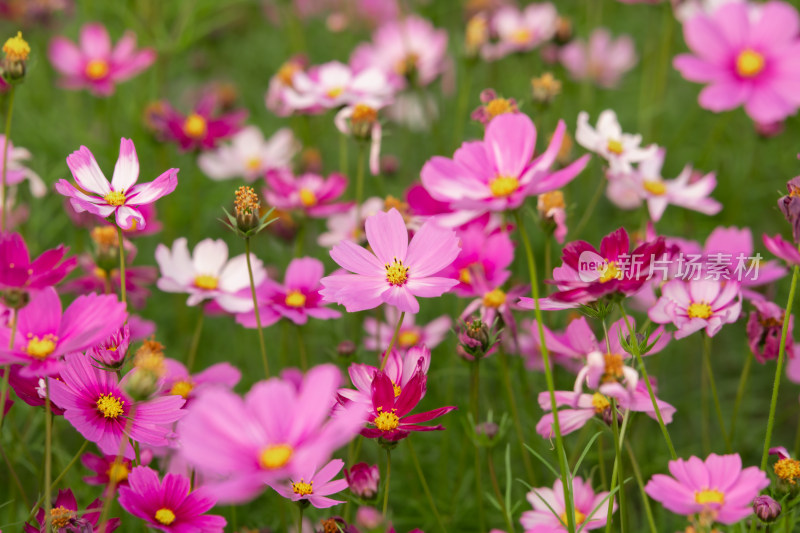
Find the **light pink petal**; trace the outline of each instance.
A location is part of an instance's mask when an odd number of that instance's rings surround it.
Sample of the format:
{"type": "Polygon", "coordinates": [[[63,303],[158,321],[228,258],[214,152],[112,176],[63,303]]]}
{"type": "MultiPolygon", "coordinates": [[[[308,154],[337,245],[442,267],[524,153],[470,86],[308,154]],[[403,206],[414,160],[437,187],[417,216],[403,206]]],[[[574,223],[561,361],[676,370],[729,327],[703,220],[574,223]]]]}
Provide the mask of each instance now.
{"type": "Polygon", "coordinates": [[[519,113],[501,115],[492,120],[486,130],[485,141],[487,152],[492,154],[498,175],[512,177],[519,177],[525,167],[531,159],[536,140],[536,130],[531,120],[527,115],[519,113]]]}
{"type": "Polygon", "coordinates": [[[76,45],[70,41],[62,37],[55,37],[50,43],[48,51],[48,57],[55,68],[63,74],[70,76],[75,76],[82,73],[83,58],[80,51],[76,45]]]}
{"type": "Polygon", "coordinates": [[[122,138],[120,144],[120,150],[119,157],[115,166],[111,184],[114,191],[126,192],[136,183],[139,173],[139,162],[133,142],[129,139],[122,138]]]}
{"type": "Polygon", "coordinates": [[[389,264],[396,260],[405,262],[408,248],[408,232],[403,218],[397,210],[393,208],[388,212],[379,212],[367,218],[365,225],[367,240],[379,260],[384,264],[389,264]]]}

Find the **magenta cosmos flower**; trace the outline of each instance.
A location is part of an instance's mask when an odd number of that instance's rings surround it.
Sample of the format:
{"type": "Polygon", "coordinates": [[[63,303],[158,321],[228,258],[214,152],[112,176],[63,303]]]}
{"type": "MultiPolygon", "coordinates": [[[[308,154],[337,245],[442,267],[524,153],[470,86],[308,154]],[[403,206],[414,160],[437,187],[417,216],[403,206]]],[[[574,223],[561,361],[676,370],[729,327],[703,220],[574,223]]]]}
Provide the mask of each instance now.
{"type": "MultiPolygon", "coordinates": [[[[45,509],[41,506],[36,513],[36,519],[39,524],[38,528],[31,525],[26,522],[23,531],[27,533],[49,533],[53,532],[62,533],[77,531],[100,531],[98,523],[101,517],[101,512],[103,504],[102,500],[97,499],[88,505],[86,511],[80,511],[76,500],[71,489],[61,489],[52,504],[51,511],[51,532],[45,530],[45,509]]],[[[120,526],[120,518],[112,518],[105,523],[103,531],[111,533],[120,526]]]]}
{"type": "Polygon", "coordinates": [[[363,424],[363,409],[341,410],[336,418],[329,417],[341,379],[340,371],[334,365],[320,365],[311,369],[299,383],[285,379],[274,378],[257,383],[243,399],[232,392],[221,388],[209,389],[192,401],[187,414],[178,427],[183,457],[203,475],[207,485],[223,503],[239,503],[251,500],[263,491],[267,481],[288,479],[298,469],[310,464],[324,464],[335,450],[355,437],[363,424]]]}
{"type": "MultiPolygon", "coordinates": [[[[283,284],[266,278],[256,289],[262,327],[276,323],[281,317],[286,318],[299,325],[305,324],[309,317],[326,320],[340,318],[341,312],[324,307],[320,290],[320,281],[324,273],[323,262],[311,257],[293,259],[288,266],[283,284]]],[[[255,312],[251,310],[237,315],[237,322],[249,328],[256,328],[255,312]]],[[[247,298],[252,297],[248,291],[247,298]]]]}
{"type": "Polygon", "coordinates": [[[308,467],[299,470],[295,476],[288,481],[268,481],[267,484],[282,496],[295,502],[306,501],[316,508],[325,509],[346,502],[328,498],[327,496],[340,492],[348,487],[348,482],[344,478],[332,480],[343,468],[344,462],[340,459],[333,459],[318,470],[314,467],[308,467]]]}
{"type": "Polygon", "coordinates": [[[56,184],[56,190],[61,194],[70,198],[71,206],[78,212],[87,211],[104,219],[115,214],[117,225],[123,229],[142,228],[146,227],[146,219],[137,206],[149,204],[174,191],[178,183],[177,179],[178,169],[169,169],[153,181],[145,184],[136,184],[139,174],[139,163],[133,142],[122,137],[119,155],[110,184],[103,174],[90,150],[84,146],[67,157],[67,163],[78,187],[61,178],[56,184]]]}
{"type": "Polygon", "coordinates": [[[350,241],[342,241],[330,251],[331,257],[341,266],[354,274],[338,274],[323,278],[321,282],[324,288],[321,292],[325,301],[343,304],[349,313],[372,308],[384,303],[395,306],[401,311],[415,313],[419,312],[419,304],[415,297],[438,297],[457,284],[457,280],[440,277],[434,275],[453,262],[459,251],[459,242],[454,232],[437,226],[435,220],[428,220],[415,234],[410,243],[403,216],[393,207],[388,213],[380,212],[366,219],[366,232],[367,240],[374,253],[369,252],[350,241]]]}
{"type": "MultiPolygon", "coordinates": [[[[90,254],[83,254],[78,259],[79,265],[83,271],[83,275],[69,280],[62,287],[63,291],[77,294],[102,293],[107,289],[115,294],[119,294],[122,282],[119,268],[112,268],[109,272],[99,266],[90,254]]],[[[147,286],[153,284],[158,279],[158,270],[152,266],[133,266],[134,256],[126,251],[125,261],[126,259],[125,280],[127,300],[133,308],[140,308],[144,307],[150,295],[150,291],[147,286]]]]}
{"type": "Polygon", "coordinates": [[[79,296],[62,314],[62,305],[56,292],[51,286],[36,294],[27,306],[19,310],[14,344],[9,347],[12,331],[9,325],[0,328],[0,359],[4,364],[15,363],[24,365],[19,372],[24,376],[43,376],[58,373],[61,367],[60,359],[64,354],[85,350],[104,340],[122,326],[127,316],[125,304],[118,301],[115,295],[95,295],[79,296]]]}
{"type": "Polygon", "coordinates": [[[192,491],[190,480],[182,475],[171,473],[165,475],[163,481],[159,480],[158,473],[148,467],[137,466],[131,472],[128,478],[128,486],[120,488],[118,499],[123,509],[145,521],[151,527],[167,533],[221,533],[228,522],[221,516],[204,514],[216,505],[216,500],[203,486],[192,491]]]}
{"type": "Polygon", "coordinates": [[[455,153],[453,159],[437,156],[427,162],[421,170],[422,183],[433,198],[450,204],[450,208],[475,212],[473,218],[488,211],[503,211],[518,208],[528,196],[536,195],[557,189],[567,184],[581,172],[589,160],[590,156],[586,155],[564,168],[551,173],[550,168],[555,161],[563,141],[566,127],[561,120],[548,147],[540,156],[532,160],[537,136],[536,127],[527,115],[517,113],[500,115],[493,119],[487,127],[483,141],[465,142],[455,153]]]}
{"type": "Polygon", "coordinates": [[[606,28],[597,28],[592,33],[587,43],[580,39],[573,40],[562,48],[559,52],[559,58],[574,80],[588,80],[602,87],[609,88],[615,87],[625,73],[635,66],[637,58],[633,40],[627,34],[614,39],[606,28]]]}
{"type": "Polygon", "coordinates": [[[32,262],[25,242],[21,235],[17,233],[0,234],[0,290],[14,289],[31,290],[41,289],[59,283],[77,265],[77,258],[63,258],[69,249],[62,245],[44,252],[32,262]]]}
{"type": "MultiPolygon", "coordinates": [[[[552,489],[546,487],[534,489],[526,495],[534,510],[523,512],[520,521],[526,533],[567,533],[567,514],[562,481],[557,479],[552,489]]],[[[594,530],[605,526],[608,515],[608,508],[613,498],[608,498],[609,492],[595,493],[589,480],[585,481],[579,477],[573,477],[572,483],[575,523],[584,531],[594,530]]],[[[616,510],[616,502],[613,509],[616,510]]]]}
{"type": "Polygon", "coordinates": [[[204,391],[216,387],[222,387],[226,389],[231,389],[241,380],[241,372],[231,364],[226,362],[217,363],[198,373],[190,374],[184,364],[171,358],[165,358],[166,372],[161,381],[161,390],[164,395],[178,395],[188,400],[196,397],[204,391]]]}
{"type": "Polygon", "coordinates": [[[452,264],[442,271],[442,275],[458,279],[459,283],[452,290],[461,297],[480,296],[479,290],[474,284],[477,278],[482,278],[487,286],[494,287],[502,286],[512,274],[509,269],[514,257],[514,245],[509,236],[509,232],[499,228],[491,228],[485,223],[476,221],[458,230],[457,234],[461,242],[461,249],[459,255],[452,264]]]}
{"type": "MultiPolygon", "coordinates": [[[[746,327],[748,339],[748,345],[757,361],[763,364],[767,361],[778,357],[781,339],[785,310],[773,302],[755,300],[751,303],[756,308],[750,313],[746,327]]],[[[786,337],[786,346],[793,346],[793,315],[789,315],[789,322],[786,337]]]]}
{"type": "Polygon", "coordinates": [[[63,77],[59,80],[62,87],[69,89],[88,89],[96,96],[109,96],[114,92],[115,84],[128,80],[147,68],[156,60],[156,52],[151,48],[136,50],[136,35],[130,31],[126,32],[113,49],[107,29],[100,23],[88,23],[81,28],[79,47],[64,37],[56,37],[50,43],[48,54],[50,61],[63,77]]]}
{"type": "Polygon", "coordinates": [[[792,266],[800,266],[800,252],[797,247],[787,241],[777,234],[773,237],[763,234],[762,240],[767,249],[775,256],[783,260],[792,266]]]}
{"type": "Polygon", "coordinates": [[[738,283],[731,281],[723,282],[709,279],[686,281],[675,279],[665,284],[662,289],[662,296],[648,312],[648,316],[653,322],[661,324],[672,323],[678,328],[674,335],[677,340],[705,328],[706,334],[712,337],[727,323],[734,323],[740,316],[742,304],[741,288],[738,283]]]}
{"type": "Polygon", "coordinates": [[[654,475],[645,487],[646,494],[674,513],[688,516],[703,513],[710,513],[716,522],[731,525],[752,514],[752,501],[769,483],[766,474],[757,467],[742,468],[741,457],[737,454],[723,455],[712,454],[704,461],[697,457],[692,457],[687,460],[679,459],[669,462],[669,470],[673,477],[661,474],[654,475]]]}
{"type": "MultiPolygon", "coordinates": [[[[416,324],[416,315],[406,314],[398,332],[396,343],[396,349],[404,351],[416,346],[424,346],[432,349],[439,345],[450,331],[452,324],[450,317],[446,315],[441,316],[424,325],[416,324]]],[[[389,345],[399,316],[395,308],[387,307],[385,311],[386,317],[384,323],[374,318],[368,317],[364,319],[364,329],[367,335],[364,339],[364,346],[369,350],[382,350],[389,345]]]]}
{"type": "Polygon", "coordinates": [[[129,474],[132,468],[132,460],[121,458],[118,459],[116,455],[106,455],[100,456],[90,453],[86,453],[81,456],[81,463],[88,469],[95,473],[94,475],[84,477],[83,480],[87,485],[103,486],[107,486],[113,481],[117,487],[126,486],[129,474]]]}
{"type": "Polygon", "coordinates": [[[800,105],[800,93],[795,89],[800,78],[797,73],[800,54],[800,18],[796,8],[786,2],[772,1],[753,11],[747,2],[729,2],[709,14],[698,13],[684,23],[684,37],[692,54],[682,54],[675,58],[674,65],[688,81],[710,84],[701,91],[699,99],[700,106],[715,112],[725,111],[743,105],[747,113],[754,121],[765,123],[778,121],[794,114],[800,105]]]}
{"type": "Polygon", "coordinates": [[[159,136],[177,143],[183,151],[215,149],[219,141],[226,139],[241,130],[242,125],[248,114],[246,110],[236,111],[217,115],[218,99],[214,93],[208,92],[202,97],[189,114],[185,115],[175,109],[167,102],[160,102],[150,117],[151,126],[159,136]]]}
{"type": "Polygon", "coordinates": [[[298,210],[313,218],[326,218],[332,214],[345,212],[352,207],[352,203],[337,203],[336,201],[343,193],[347,186],[347,179],[343,174],[333,173],[326,178],[317,174],[307,173],[295,177],[289,169],[284,168],[268,172],[265,177],[268,188],[263,192],[267,204],[281,210],[298,210]]]}
{"type": "Polygon", "coordinates": [[[186,413],[181,408],[186,401],[180,396],[167,396],[144,401],[133,401],[123,390],[115,373],[96,368],[87,356],[77,353],[65,356],[66,364],[60,373],[60,380],[48,379],[51,396],[55,404],[65,410],[64,416],[88,441],[95,442],[104,454],[119,454],[121,449],[125,458],[133,458],[133,448],[127,444],[128,438],[141,443],[156,446],[168,445],[167,436],[171,431],[173,423],[181,418],[186,413]]]}

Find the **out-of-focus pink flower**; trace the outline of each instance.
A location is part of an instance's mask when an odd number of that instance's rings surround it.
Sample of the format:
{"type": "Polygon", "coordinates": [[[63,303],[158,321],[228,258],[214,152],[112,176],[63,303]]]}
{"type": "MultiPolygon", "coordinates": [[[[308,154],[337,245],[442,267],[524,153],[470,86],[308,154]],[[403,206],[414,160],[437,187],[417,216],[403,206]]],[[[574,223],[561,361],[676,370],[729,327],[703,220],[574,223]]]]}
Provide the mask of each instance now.
{"type": "Polygon", "coordinates": [[[384,210],[385,201],[377,197],[370,197],[360,206],[351,206],[347,212],[330,215],[326,222],[327,230],[318,237],[317,241],[320,246],[327,247],[332,247],[347,239],[357,244],[364,242],[366,238],[364,227],[366,219],[375,214],[384,210]]]}
{"type": "Polygon", "coordinates": [[[788,222],[792,225],[793,235],[793,240],[796,244],[800,242],[800,176],[796,176],[787,182],[787,190],[788,194],[781,197],[778,201],[778,206],[788,222]]]}
{"type": "Polygon", "coordinates": [[[767,249],[775,256],[785,261],[792,266],[800,266],[800,251],[793,245],[785,240],[778,234],[773,237],[763,234],[762,240],[767,249]]]}
{"type": "Polygon", "coordinates": [[[372,465],[362,462],[354,465],[350,468],[343,471],[350,490],[353,494],[360,498],[368,500],[376,496],[378,492],[380,477],[379,469],[377,465],[372,465]]]}
{"type": "Polygon", "coordinates": [[[638,134],[624,134],[613,110],[605,110],[599,114],[596,128],[592,128],[589,124],[589,116],[587,112],[581,111],[578,116],[575,140],[586,149],[597,154],[608,161],[611,171],[619,171],[627,173],[632,170],[632,163],[637,163],[653,156],[659,148],[654,144],[641,148],[642,136],[638,134]]]}
{"type": "Polygon", "coordinates": [[[139,174],[139,162],[133,142],[122,137],[120,145],[120,152],[110,184],[100,169],[91,151],[85,145],[67,157],[67,163],[78,187],[63,179],[57,182],[55,188],[61,194],[69,198],[72,206],[78,213],[87,211],[103,219],[115,214],[116,224],[124,230],[133,228],[144,229],[147,224],[139,206],[153,203],[160,198],[174,191],[178,183],[178,169],[169,169],[151,182],[137,185],[139,174]]]}
{"type": "Polygon", "coordinates": [[[155,470],[144,466],[137,466],[130,472],[128,485],[120,488],[118,499],[121,507],[133,515],[142,519],[152,528],[168,533],[182,533],[190,531],[201,533],[217,533],[223,531],[227,523],[224,517],[204,514],[216,505],[216,500],[203,486],[192,490],[190,479],[179,474],[167,473],[162,481],[155,470]]]}
{"type": "Polygon", "coordinates": [[[126,324],[102,341],[97,343],[86,352],[86,356],[90,358],[99,365],[103,365],[107,367],[121,367],[127,355],[131,340],[130,327],[126,324]]]}
{"type": "Polygon", "coordinates": [[[308,65],[308,59],[303,55],[297,55],[288,59],[270,79],[267,92],[265,96],[265,102],[267,109],[279,116],[287,116],[291,114],[293,110],[286,102],[284,98],[284,94],[286,90],[291,88],[293,84],[293,77],[295,72],[305,70],[308,65]]]}
{"type": "Polygon", "coordinates": [[[382,70],[373,65],[362,69],[356,69],[335,60],[327,63],[311,67],[306,71],[299,68],[293,72],[290,85],[284,88],[282,96],[287,108],[296,111],[308,113],[318,113],[344,105],[357,103],[362,100],[385,102],[390,101],[394,90],[390,81],[382,70]]]}
{"type": "Polygon", "coordinates": [[[345,463],[340,459],[333,459],[318,470],[314,467],[299,468],[289,481],[267,481],[267,484],[282,496],[295,502],[306,501],[316,508],[324,509],[346,502],[331,499],[326,496],[340,492],[347,488],[348,483],[344,478],[333,480],[334,476],[340,472],[345,463]]]}
{"type": "MultiPolygon", "coordinates": [[[[785,311],[773,302],[753,300],[755,310],[750,313],[746,328],[748,339],[748,345],[756,359],[762,364],[767,361],[778,357],[785,311]]],[[[791,355],[793,331],[793,315],[789,315],[789,323],[786,335],[786,345],[791,355]]]]}
{"type": "Polygon", "coordinates": [[[556,190],[540,194],[537,199],[537,209],[542,220],[546,228],[549,227],[558,243],[562,245],[567,235],[566,216],[566,206],[564,202],[564,195],[560,190],[556,190]]]}
{"type": "Polygon", "coordinates": [[[0,290],[16,289],[21,290],[38,290],[58,283],[77,265],[77,258],[74,257],[63,259],[68,249],[62,245],[44,252],[38,257],[31,261],[26,243],[20,234],[8,232],[0,235],[0,290]]]}
{"type": "Polygon", "coordinates": [[[645,486],[646,493],[672,512],[682,515],[691,515],[703,513],[710,515],[713,521],[728,525],[738,522],[751,515],[753,511],[751,506],[753,499],[770,484],[766,474],[757,467],[742,468],[741,457],[737,454],[723,455],[710,454],[705,461],[697,457],[692,457],[687,460],[679,459],[669,462],[669,470],[673,477],[656,473],[645,486]]]}
{"type": "MultiPolygon", "coordinates": [[[[416,315],[407,313],[399,330],[396,341],[396,348],[400,350],[407,350],[415,346],[423,345],[431,349],[439,345],[451,329],[452,321],[449,316],[445,315],[439,317],[424,325],[415,324],[416,315]]],[[[385,308],[386,319],[384,323],[374,318],[370,317],[364,319],[364,329],[368,335],[364,338],[364,346],[369,350],[381,350],[388,346],[390,342],[399,317],[395,308],[389,307],[385,308]]]]}
{"type": "Polygon", "coordinates": [[[81,463],[88,469],[94,472],[94,476],[87,476],[83,478],[84,482],[90,485],[108,486],[111,481],[118,487],[127,485],[128,476],[132,468],[132,461],[124,458],[117,458],[116,454],[99,456],[91,453],[86,453],[81,456],[81,463]]]}
{"type": "Polygon", "coordinates": [[[211,180],[224,180],[242,177],[248,182],[252,182],[264,176],[266,172],[290,166],[292,158],[298,153],[300,145],[289,128],[281,128],[266,141],[259,127],[248,126],[232,136],[230,143],[220,145],[216,150],[202,152],[198,158],[198,166],[211,180]]]}
{"type": "Polygon", "coordinates": [[[160,381],[160,387],[163,394],[168,395],[178,395],[189,401],[210,388],[221,387],[231,389],[241,380],[241,372],[228,362],[223,362],[212,365],[200,372],[191,375],[184,364],[174,359],[165,358],[166,372],[160,381]]]}
{"type": "Polygon", "coordinates": [[[382,135],[382,127],[378,115],[378,110],[385,106],[385,102],[374,100],[362,100],[341,109],[336,115],[334,121],[337,128],[342,134],[351,136],[362,142],[370,141],[369,167],[372,175],[378,175],[380,171],[380,151],[382,135]]]}
{"type": "MultiPolygon", "coordinates": [[[[6,166],[6,186],[15,186],[28,179],[31,194],[38,199],[47,193],[47,187],[39,175],[25,165],[32,156],[28,149],[17,146],[15,146],[9,138],[7,147],[8,159],[6,166]]],[[[5,135],[0,134],[0,169],[3,165],[4,155],[2,152],[2,147],[5,143],[5,135]]]]}
{"type": "Polygon", "coordinates": [[[554,163],[562,143],[566,127],[561,120],[547,149],[532,161],[536,138],[536,128],[528,115],[520,114],[502,114],[491,121],[486,129],[484,140],[464,143],[455,153],[453,159],[435,156],[424,165],[421,172],[422,183],[433,198],[450,204],[451,208],[472,212],[472,219],[488,211],[504,211],[519,207],[528,196],[537,195],[560,188],[574,179],[583,169],[588,161],[588,156],[584,156],[563,169],[551,173],[550,168],[554,163]]]}
{"type": "Polygon", "coordinates": [[[633,40],[627,35],[621,36],[615,40],[606,28],[597,28],[592,33],[588,42],[578,39],[572,41],[563,47],[559,52],[559,58],[574,80],[588,80],[602,87],[611,88],[617,86],[622,76],[635,66],[637,59],[633,40]]]}
{"type": "MultiPolygon", "coordinates": [[[[243,312],[252,309],[252,302],[237,296],[238,291],[250,286],[246,255],[242,254],[229,260],[227,244],[222,240],[205,239],[197,244],[190,256],[186,238],[179,238],[173,243],[172,250],[161,244],[157,247],[155,256],[160,268],[161,276],[157,283],[158,288],[165,292],[188,293],[187,305],[194,306],[210,298],[228,312],[243,312]]],[[[251,255],[254,283],[258,286],[266,277],[266,272],[261,261],[251,255]]]]}
{"type": "Polygon", "coordinates": [[[416,15],[408,15],[399,20],[393,20],[382,25],[373,33],[372,42],[359,45],[352,54],[350,62],[354,70],[359,71],[372,67],[377,68],[384,72],[396,89],[405,88],[408,84],[422,86],[427,86],[442,74],[448,66],[447,49],[448,34],[443,30],[438,30],[428,21],[416,15]]]}
{"type": "MultiPolygon", "coordinates": [[[[567,509],[564,500],[564,488],[562,482],[559,478],[554,484],[552,489],[546,487],[533,489],[526,497],[535,510],[523,512],[519,520],[527,533],[564,533],[568,530],[565,525],[567,509]]],[[[575,522],[580,525],[582,531],[595,530],[606,526],[609,506],[613,501],[608,492],[595,493],[589,480],[585,481],[579,477],[573,477],[572,482],[575,522]]],[[[617,506],[615,501],[612,508],[616,510],[617,506]]]]}
{"type": "Polygon", "coordinates": [[[156,60],[156,52],[151,48],[136,50],[136,35],[131,31],[127,31],[113,49],[108,32],[101,23],[87,23],[81,28],[79,47],[64,37],[56,37],[51,41],[48,51],[49,61],[62,76],[59,82],[62,87],[69,89],[88,89],[96,96],[110,96],[114,91],[116,84],[128,80],[147,68],[156,60]]]}
{"type": "Polygon", "coordinates": [[[490,88],[481,91],[480,96],[481,105],[472,112],[471,119],[479,122],[485,126],[489,124],[493,118],[500,115],[510,113],[519,113],[516,100],[512,98],[507,99],[498,96],[495,90],[490,88]]]}
{"type": "Polygon", "coordinates": [[[702,329],[711,337],[717,334],[724,324],[734,322],[740,317],[742,303],[741,286],[733,280],[723,281],[706,279],[685,281],[680,279],[675,279],[666,283],[662,288],[662,295],[655,305],[647,314],[653,322],[661,324],[672,323],[679,329],[675,332],[675,338],[680,339],[702,329]]]}
{"type": "Polygon", "coordinates": [[[242,129],[242,125],[248,114],[246,110],[235,111],[218,115],[218,98],[216,94],[209,92],[202,96],[189,114],[185,115],[175,109],[167,102],[159,102],[158,111],[150,117],[151,127],[159,137],[176,142],[182,150],[206,150],[215,148],[219,142],[230,137],[242,129]]]}
{"type": "Polygon", "coordinates": [[[529,51],[552,38],[556,33],[558,14],[552,3],[532,3],[523,9],[510,5],[502,7],[493,14],[490,21],[491,33],[496,37],[497,42],[485,44],[481,49],[482,57],[489,61],[497,60],[513,53],[529,51]]]}
{"type": "MultiPolygon", "coordinates": [[[[51,505],[50,516],[51,531],[46,530],[45,508],[41,506],[36,513],[36,517],[39,527],[35,527],[26,522],[23,529],[24,533],[49,533],[53,531],[63,532],[80,531],[94,531],[99,525],[103,503],[99,498],[88,505],[85,511],[80,511],[75,498],[71,489],[61,489],[51,505]]],[[[104,524],[104,531],[112,533],[120,526],[120,518],[113,518],[104,524]]]]}
{"type": "Polygon", "coordinates": [[[454,278],[460,282],[452,289],[461,297],[481,296],[474,283],[478,277],[482,277],[488,287],[500,287],[507,281],[511,274],[508,269],[514,259],[514,245],[509,236],[509,232],[502,229],[492,229],[484,223],[476,221],[456,231],[461,243],[461,250],[455,261],[441,272],[443,276],[454,278]]]}
{"type": "MultiPolygon", "coordinates": [[[[109,272],[99,267],[90,255],[82,255],[77,259],[84,274],[76,278],[71,279],[62,285],[65,292],[72,292],[77,294],[102,293],[107,289],[115,294],[120,292],[121,278],[119,268],[114,268],[109,272]]],[[[126,255],[127,266],[125,270],[126,292],[127,300],[133,308],[143,308],[150,293],[146,286],[153,284],[159,276],[156,268],[151,266],[132,266],[132,256],[126,255]]]]}
{"type": "Polygon", "coordinates": [[[458,281],[434,275],[453,262],[458,253],[460,245],[454,232],[440,227],[432,220],[425,223],[408,243],[408,231],[402,216],[394,207],[387,213],[377,213],[366,220],[366,233],[368,242],[374,253],[369,252],[350,241],[342,241],[331,250],[330,255],[341,266],[354,274],[336,274],[322,279],[324,301],[340,303],[350,312],[373,308],[383,303],[397,307],[399,311],[415,313],[419,312],[419,304],[416,297],[437,297],[451,289],[458,281]]]}
{"type": "Polygon", "coordinates": [[[340,203],[336,202],[346,189],[348,181],[344,174],[332,173],[327,178],[313,173],[306,173],[295,177],[287,167],[267,172],[266,177],[267,189],[263,192],[267,204],[281,210],[298,210],[313,218],[325,218],[333,214],[344,212],[351,207],[353,203],[340,203]]]}
{"type": "Polygon", "coordinates": [[[683,23],[684,37],[692,54],[681,54],[674,59],[674,65],[688,81],[708,84],[699,95],[700,106],[715,112],[727,111],[743,105],[748,115],[757,122],[774,122],[795,114],[800,104],[800,93],[796,90],[798,61],[800,54],[800,36],[798,32],[800,21],[796,7],[788,3],[773,0],[752,11],[746,2],[728,2],[709,14],[698,13],[683,23]]]}

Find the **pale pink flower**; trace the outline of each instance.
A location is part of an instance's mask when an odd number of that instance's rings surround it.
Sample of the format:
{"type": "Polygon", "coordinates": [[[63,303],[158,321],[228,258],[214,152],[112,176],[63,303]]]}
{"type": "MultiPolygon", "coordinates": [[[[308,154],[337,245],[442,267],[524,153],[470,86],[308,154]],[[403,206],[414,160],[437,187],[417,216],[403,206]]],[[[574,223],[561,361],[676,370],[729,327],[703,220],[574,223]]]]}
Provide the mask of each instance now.
{"type": "Polygon", "coordinates": [[[672,323],[679,329],[675,332],[675,338],[680,339],[702,329],[711,337],[717,334],[724,324],[735,322],[740,316],[742,304],[741,286],[734,281],[700,280],[685,281],[680,279],[675,279],[666,283],[662,289],[662,295],[648,315],[653,322],[661,324],[672,323]]]}
{"type": "Polygon", "coordinates": [[[497,38],[497,43],[488,43],[482,47],[481,51],[483,58],[490,61],[499,59],[513,53],[529,51],[552,38],[556,33],[558,15],[552,3],[533,3],[522,9],[509,5],[502,7],[492,15],[490,22],[492,32],[497,38]]]}
{"type": "Polygon", "coordinates": [[[589,80],[602,87],[611,88],[616,86],[624,74],[634,67],[637,61],[633,39],[626,35],[621,36],[615,40],[606,28],[597,28],[592,33],[587,43],[580,39],[575,39],[563,47],[559,53],[559,58],[574,80],[589,80]]]}
{"type": "Polygon", "coordinates": [[[198,158],[198,166],[211,180],[222,180],[242,177],[248,182],[252,182],[264,176],[267,171],[290,166],[292,158],[298,153],[300,145],[289,128],[281,128],[266,141],[259,127],[248,126],[237,133],[232,137],[230,143],[222,144],[214,150],[202,152],[198,158]]]}
{"type": "Polygon", "coordinates": [[[366,219],[375,214],[384,210],[385,201],[377,197],[372,197],[365,200],[361,206],[351,206],[347,212],[334,214],[328,217],[326,223],[327,231],[320,234],[317,240],[318,244],[323,247],[332,247],[346,240],[358,243],[364,242],[366,238],[364,227],[366,219]]]}
{"type": "Polygon", "coordinates": [[[382,71],[377,68],[356,69],[337,61],[333,61],[309,68],[308,71],[297,70],[292,74],[291,85],[284,89],[283,98],[287,106],[292,110],[309,113],[317,113],[355,102],[366,97],[381,100],[389,100],[393,92],[393,88],[382,71]]]}
{"type": "Polygon", "coordinates": [[[264,192],[264,197],[268,205],[281,210],[298,210],[313,218],[325,218],[333,214],[343,212],[351,208],[351,203],[337,202],[346,189],[349,180],[341,173],[332,173],[326,178],[320,175],[312,173],[306,173],[296,176],[287,168],[271,170],[265,176],[267,187],[264,192]]]}
{"type": "MultiPolygon", "coordinates": [[[[527,494],[527,498],[534,510],[523,512],[520,521],[526,533],[566,533],[566,509],[562,479],[557,479],[554,484],[552,489],[546,487],[535,488],[527,494]]],[[[585,481],[579,477],[573,477],[572,482],[574,513],[575,519],[581,531],[588,531],[605,527],[607,521],[609,505],[614,501],[608,492],[595,493],[589,480],[585,481]]],[[[617,508],[615,501],[612,509],[617,508]]]]}
{"type": "Polygon", "coordinates": [[[599,114],[596,129],[589,125],[589,115],[586,111],[579,112],[575,139],[578,143],[588,150],[597,154],[608,161],[611,171],[631,172],[633,163],[637,163],[651,157],[659,148],[654,144],[644,148],[641,147],[642,138],[641,134],[630,134],[624,133],[613,110],[605,110],[599,114]]]}
{"type": "Polygon", "coordinates": [[[317,470],[315,466],[296,467],[296,473],[287,481],[276,481],[270,480],[266,483],[283,497],[295,502],[304,501],[319,509],[324,509],[346,502],[329,498],[327,496],[343,491],[348,487],[347,480],[343,478],[332,480],[343,468],[344,462],[340,459],[333,459],[317,470]]]}
{"type": "MultiPolygon", "coordinates": [[[[397,335],[396,348],[402,350],[407,350],[415,346],[422,345],[432,349],[439,345],[447,335],[451,328],[452,321],[448,315],[441,316],[424,325],[419,325],[415,323],[417,315],[406,313],[397,335]]],[[[389,346],[399,315],[394,307],[386,307],[385,312],[386,317],[385,322],[381,322],[374,318],[368,317],[364,319],[364,329],[368,335],[364,338],[364,346],[369,350],[382,350],[389,346]]]]}

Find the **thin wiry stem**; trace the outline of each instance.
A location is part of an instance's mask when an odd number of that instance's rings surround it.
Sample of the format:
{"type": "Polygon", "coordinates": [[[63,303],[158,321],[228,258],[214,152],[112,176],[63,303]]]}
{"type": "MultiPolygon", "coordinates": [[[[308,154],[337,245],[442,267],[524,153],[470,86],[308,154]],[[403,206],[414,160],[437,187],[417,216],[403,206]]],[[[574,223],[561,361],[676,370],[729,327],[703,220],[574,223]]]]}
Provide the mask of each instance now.
{"type": "Polygon", "coordinates": [[[250,237],[245,237],[246,258],[251,292],[254,308],[254,312],[257,328],[261,354],[265,375],[268,379],[270,376],[268,362],[260,315],[251,261],[250,244],[250,237]]]}

